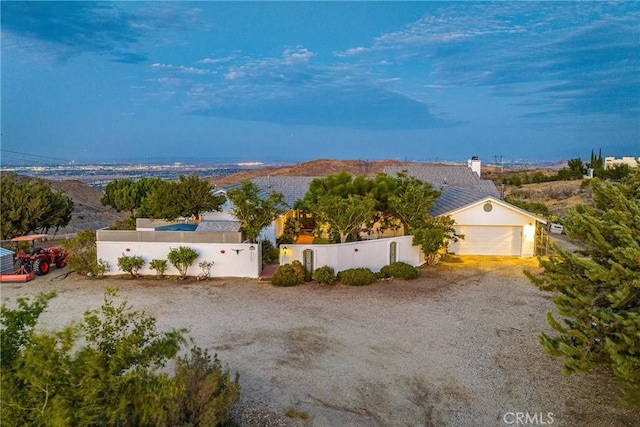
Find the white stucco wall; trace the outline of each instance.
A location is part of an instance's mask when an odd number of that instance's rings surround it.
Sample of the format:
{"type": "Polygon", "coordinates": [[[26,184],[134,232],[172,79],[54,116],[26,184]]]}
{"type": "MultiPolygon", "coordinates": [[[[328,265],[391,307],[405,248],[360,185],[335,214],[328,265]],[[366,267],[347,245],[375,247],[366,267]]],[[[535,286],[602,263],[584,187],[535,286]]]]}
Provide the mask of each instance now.
{"type": "Polygon", "coordinates": [[[419,247],[412,244],[413,236],[400,236],[402,237],[387,238],[339,244],[293,245],[280,245],[280,264],[284,265],[296,260],[304,263],[304,250],[309,249],[313,251],[314,269],[325,266],[330,266],[337,272],[352,268],[365,267],[377,272],[384,266],[390,264],[391,242],[397,242],[396,259],[414,266],[421,266],[424,262],[424,257],[419,247]],[[286,255],[284,249],[286,246],[286,255]]]}
{"type": "MultiPolygon", "coordinates": [[[[107,262],[110,268],[106,275],[127,274],[118,269],[117,259],[125,254],[129,256],[141,256],[146,261],[144,266],[138,273],[142,275],[157,275],[156,271],[148,268],[152,259],[166,259],[170,249],[177,249],[180,245],[192,248],[198,252],[199,256],[188,270],[188,276],[198,276],[203,272],[198,265],[202,261],[214,262],[209,277],[237,277],[258,278],[261,271],[261,256],[259,244],[253,244],[237,243],[233,244],[215,243],[178,243],[156,242],[129,242],[97,241],[97,258],[107,262]]],[[[178,270],[169,263],[165,275],[178,275],[178,270]]]]}

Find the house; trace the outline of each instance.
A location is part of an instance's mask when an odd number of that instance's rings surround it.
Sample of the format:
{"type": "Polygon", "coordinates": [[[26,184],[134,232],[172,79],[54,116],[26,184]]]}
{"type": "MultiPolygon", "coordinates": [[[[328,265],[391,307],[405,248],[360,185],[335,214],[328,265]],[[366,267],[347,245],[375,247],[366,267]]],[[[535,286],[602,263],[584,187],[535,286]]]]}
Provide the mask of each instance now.
{"type": "Polygon", "coordinates": [[[636,158],[629,156],[622,157],[620,160],[612,156],[610,157],[605,157],[604,162],[604,169],[610,169],[614,167],[623,165],[627,165],[632,168],[639,167],[640,163],[640,157],[636,158]]]}
{"type": "MultiPolygon", "coordinates": [[[[449,249],[453,253],[468,255],[497,255],[530,257],[536,254],[536,236],[544,231],[545,220],[506,202],[501,200],[500,193],[492,181],[481,179],[480,159],[474,157],[465,165],[452,165],[436,164],[386,167],[383,172],[392,175],[402,172],[428,183],[441,192],[441,196],[436,202],[430,213],[433,216],[450,216],[454,221],[457,232],[465,236],[463,240],[451,243],[449,249]]],[[[296,176],[264,176],[251,180],[266,194],[271,191],[281,192],[288,206],[292,207],[296,201],[302,199],[307,191],[311,181],[316,177],[296,176]]],[[[263,231],[263,237],[275,242],[277,236],[281,235],[287,218],[295,215],[295,211],[290,210],[275,221],[273,225],[263,231]]]]}
{"type": "Polygon", "coordinates": [[[455,222],[454,227],[458,235],[464,235],[464,239],[449,244],[449,251],[461,255],[496,255],[530,257],[536,255],[536,236],[547,230],[539,225],[546,225],[546,220],[501,200],[499,192],[492,181],[480,179],[479,159],[473,158],[466,167],[461,165],[428,165],[405,168],[401,167],[386,167],[384,173],[395,174],[405,169],[408,175],[429,183],[442,193],[429,213],[433,216],[450,216],[455,222]]]}
{"type": "Polygon", "coordinates": [[[545,220],[495,197],[480,195],[473,191],[458,187],[453,187],[445,190],[430,212],[432,216],[448,216],[455,221],[454,227],[458,235],[463,235],[464,239],[449,244],[449,252],[461,255],[497,255],[527,257],[533,257],[536,253],[536,235],[546,230],[538,225],[547,224],[545,220]]]}

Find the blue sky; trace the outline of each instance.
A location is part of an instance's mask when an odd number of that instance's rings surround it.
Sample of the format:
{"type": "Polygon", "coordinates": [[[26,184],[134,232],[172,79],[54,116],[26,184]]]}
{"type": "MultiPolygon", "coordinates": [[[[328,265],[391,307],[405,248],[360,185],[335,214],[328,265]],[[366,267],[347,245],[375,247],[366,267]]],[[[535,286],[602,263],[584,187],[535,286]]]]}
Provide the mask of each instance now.
{"type": "Polygon", "coordinates": [[[1,2],[2,156],[5,161],[26,153],[80,162],[127,160],[294,161],[322,158],[359,159],[464,160],[475,154],[490,162],[499,154],[506,160],[587,158],[592,150],[602,148],[603,155],[640,155],[640,2],[155,2],[1,2]]]}

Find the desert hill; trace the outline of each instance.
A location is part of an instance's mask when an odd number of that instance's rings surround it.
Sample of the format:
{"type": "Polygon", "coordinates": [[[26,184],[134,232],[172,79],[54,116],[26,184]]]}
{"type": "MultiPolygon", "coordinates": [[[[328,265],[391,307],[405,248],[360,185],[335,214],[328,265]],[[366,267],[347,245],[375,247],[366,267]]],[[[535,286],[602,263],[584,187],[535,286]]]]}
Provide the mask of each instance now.
{"type": "Polygon", "coordinates": [[[101,191],[77,180],[48,180],[51,186],[54,190],[61,191],[73,199],[74,205],[74,210],[72,214],[72,219],[69,225],[63,229],[60,229],[57,234],[62,235],[69,233],[76,233],[83,230],[94,230],[110,226],[116,221],[126,218],[129,214],[118,212],[110,206],[103,206],[100,201],[103,194],[101,191]]]}
{"type": "Polygon", "coordinates": [[[282,167],[268,167],[250,170],[220,177],[211,178],[211,183],[216,186],[223,187],[232,185],[261,176],[267,175],[276,176],[324,176],[344,171],[350,172],[351,174],[372,176],[382,172],[385,167],[393,166],[411,165],[415,163],[403,162],[395,160],[378,160],[376,161],[319,159],[282,167]]]}

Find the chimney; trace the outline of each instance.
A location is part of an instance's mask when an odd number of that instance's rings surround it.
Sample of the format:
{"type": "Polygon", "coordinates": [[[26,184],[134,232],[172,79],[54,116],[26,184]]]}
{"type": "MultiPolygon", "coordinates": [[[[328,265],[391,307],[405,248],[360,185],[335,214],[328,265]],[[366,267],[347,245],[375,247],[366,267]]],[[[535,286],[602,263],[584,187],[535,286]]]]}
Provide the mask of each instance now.
{"type": "Polygon", "coordinates": [[[477,156],[472,156],[468,161],[468,167],[480,177],[481,175],[481,162],[477,156]]]}

